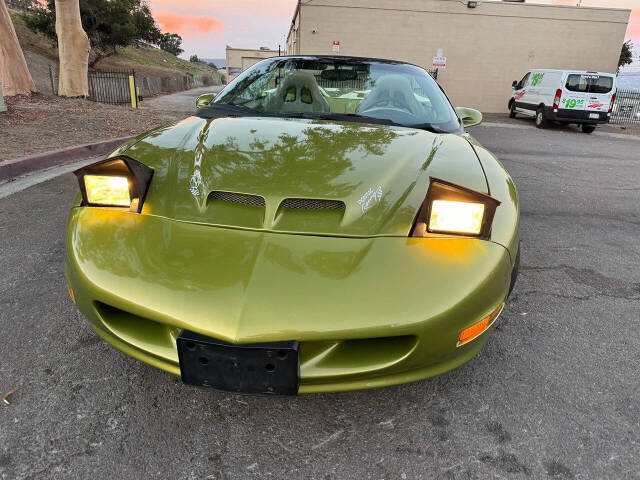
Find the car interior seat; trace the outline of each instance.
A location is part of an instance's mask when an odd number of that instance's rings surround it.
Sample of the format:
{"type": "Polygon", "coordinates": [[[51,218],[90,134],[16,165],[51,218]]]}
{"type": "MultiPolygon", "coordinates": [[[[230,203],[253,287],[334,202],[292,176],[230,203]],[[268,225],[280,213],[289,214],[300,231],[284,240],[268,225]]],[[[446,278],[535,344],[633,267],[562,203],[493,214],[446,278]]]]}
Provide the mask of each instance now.
{"type": "Polygon", "coordinates": [[[266,112],[312,113],[330,113],[330,107],[327,100],[320,90],[314,76],[309,72],[301,72],[297,71],[290,74],[285,77],[266,107],[266,112]]]}
{"type": "Polygon", "coordinates": [[[424,108],[415,97],[410,81],[406,78],[400,75],[389,74],[383,76],[378,79],[368,96],[359,105],[356,113],[361,114],[373,108],[399,108],[399,105],[403,105],[414,115],[419,116],[424,114],[424,108]]]}

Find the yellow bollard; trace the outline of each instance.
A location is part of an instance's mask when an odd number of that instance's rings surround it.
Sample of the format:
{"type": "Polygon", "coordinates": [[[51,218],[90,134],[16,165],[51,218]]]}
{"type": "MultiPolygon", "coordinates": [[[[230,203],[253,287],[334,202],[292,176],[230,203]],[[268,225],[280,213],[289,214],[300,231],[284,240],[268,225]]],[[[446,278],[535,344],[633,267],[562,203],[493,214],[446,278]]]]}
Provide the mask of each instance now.
{"type": "Polygon", "coordinates": [[[129,76],[129,80],[131,99],[131,104],[133,109],[137,109],[137,97],[136,92],[135,81],[134,76],[129,76]]]}

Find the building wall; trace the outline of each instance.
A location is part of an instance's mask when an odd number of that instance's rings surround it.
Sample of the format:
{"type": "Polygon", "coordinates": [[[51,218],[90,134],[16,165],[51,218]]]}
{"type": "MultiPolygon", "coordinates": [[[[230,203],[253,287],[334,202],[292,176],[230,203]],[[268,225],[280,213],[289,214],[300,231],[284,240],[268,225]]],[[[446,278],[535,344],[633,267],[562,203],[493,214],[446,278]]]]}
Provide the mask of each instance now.
{"type": "Polygon", "coordinates": [[[292,41],[288,42],[288,53],[305,54],[332,54],[333,41],[340,41],[340,55],[365,56],[403,60],[429,68],[438,49],[442,48],[447,59],[447,68],[439,71],[438,79],[455,105],[473,107],[486,112],[505,112],[511,93],[512,80],[521,78],[529,68],[578,69],[609,72],[615,72],[630,13],[626,10],[584,8],[483,1],[474,9],[468,8],[465,2],[454,0],[311,0],[301,4],[289,35],[291,39],[297,26],[297,52],[292,41]]]}
{"type": "Polygon", "coordinates": [[[278,55],[278,50],[243,49],[234,48],[227,46],[226,51],[226,58],[227,64],[226,71],[228,81],[231,81],[238,74],[232,74],[233,69],[243,71],[258,62],[266,58],[270,58],[278,55]]]}
{"type": "Polygon", "coordinates": [[[300,22],[299,5],[294,14],[294,17],[287,37],[286,44],[286,53],[289,55],[296,55],[300,53],[299,44],[299,33],[300,22]]]}

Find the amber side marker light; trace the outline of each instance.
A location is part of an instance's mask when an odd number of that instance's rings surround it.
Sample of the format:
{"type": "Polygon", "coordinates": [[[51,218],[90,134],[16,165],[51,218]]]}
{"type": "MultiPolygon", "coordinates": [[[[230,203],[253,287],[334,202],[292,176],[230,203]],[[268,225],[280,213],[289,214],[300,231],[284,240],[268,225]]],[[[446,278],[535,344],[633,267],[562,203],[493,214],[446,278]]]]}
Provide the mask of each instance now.
{"type": "Polygon", "coordinates": [[[470,342],[482,334],[491,326],[501,313],[504,307],[504,303],[503,303],[489,315],[470,327],[462,331],[459,335],[458,347],[470,342]]]}
{"type": "Polygon", "coordinates": [[[69,284],[68,286],[68,292],[71,299],[74,304],[76,303],[75,300],[75,295],[73,290],[71,286],[69,284]]]}

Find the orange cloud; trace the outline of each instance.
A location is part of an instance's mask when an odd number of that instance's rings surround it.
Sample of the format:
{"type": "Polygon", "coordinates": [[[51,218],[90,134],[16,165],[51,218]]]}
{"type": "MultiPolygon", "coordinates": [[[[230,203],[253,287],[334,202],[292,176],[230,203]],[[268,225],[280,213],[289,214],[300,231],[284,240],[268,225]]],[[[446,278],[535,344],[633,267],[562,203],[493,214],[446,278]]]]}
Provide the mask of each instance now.
{"type": "Polygon", "coordinates": [[[632,11],[627,32],[627,38],[631,38],[637,42],[640,41],[640,9],[636,9],[632,11]]]}
{"type": "Polygon", "coordinates": [[[220,13],[243,14],[254,15],[256,14],[292,18],[296,5],[296,0],[243,0],[239,1],[217,0],[181,0],[178,2],[175,0],[150,0],[151,7],[167,10],[187,10],[203,12],[207,11],[220,13]]]}
{"type": "Polygon", "coordinates": [[[209,33],[215,30],[219,31],[223,29],[224,25],[221,21],[211,17],[179,14],[167,12],[156,11],[153,15],[163,31],[175,32],[184,37],[192,36],[196,32],[202,35],[209,33]]]}

